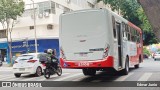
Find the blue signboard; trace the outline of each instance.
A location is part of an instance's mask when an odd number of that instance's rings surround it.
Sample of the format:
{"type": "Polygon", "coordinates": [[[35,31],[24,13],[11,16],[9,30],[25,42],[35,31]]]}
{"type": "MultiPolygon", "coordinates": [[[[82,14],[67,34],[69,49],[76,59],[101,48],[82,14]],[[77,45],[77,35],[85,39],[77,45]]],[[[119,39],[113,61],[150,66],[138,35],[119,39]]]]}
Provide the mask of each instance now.
{"type": "MultiPolygon", "coordinates": [[[[35,52],[35,40],[27,40],[27,44],[26,45],[26,41],[13,41],[12,44],[12,53],[13,57],[16,53],[21,53],[21,54],[29,52],[35,52]]],[[[38,52],[44,52],[44,50],[51,49],[56,49],[56,53],[58,58],[60,54],[59,49],[59,40],[57,39],[38,39],[37,42],[37,47],[38,45],[37,49],[38,47],[38,52]]],[[[8,45],[5,41],[5,43],[0,43],[0,49],[6,49],[7,51],[7,62],[10,63],[9,56],[9,52],[8,45]]]]}
{"type": "MultiPolygon", "coordinates": [[[[38,52],[44,52],[44,50],[51,48],[52,49],[56,49],[57,56],[59,57],[59,40],[57,39],[39,39],[38,38],[37,43],[38,52]]],[[[12,52],[14,53],[18,52],[22,53],[26,53],[27,51],[30,52],[35,52],[35,41],[33,40],[29,40],[27,41],[28,45],[24,44],[24,41],[22,41],[12,42],[12,52]]]]}

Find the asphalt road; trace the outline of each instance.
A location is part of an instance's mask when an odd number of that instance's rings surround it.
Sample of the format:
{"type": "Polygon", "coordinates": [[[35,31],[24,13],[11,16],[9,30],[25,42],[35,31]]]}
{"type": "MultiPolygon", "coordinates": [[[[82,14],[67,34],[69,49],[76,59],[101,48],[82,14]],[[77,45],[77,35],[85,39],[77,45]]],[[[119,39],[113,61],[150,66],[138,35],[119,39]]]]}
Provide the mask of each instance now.
{"type": "Polygon", "coordinates": [[[82,72],[82,70],[78,69],[63,69],[63,73],[62,76],[52,75],[50,79],[45,79],[43,76],[39,77],[34,77],[34,75],[23,75],[19,78],[15,78],[14,73],[13,75],[12,68],[10,67],[0,67],[0,81],[79,81],[92,82],[96,82],[113,81],[160,81],[160,60],[156,61],[155,61],[152,59],[145,59],[143,63],[140,64],[140,68],[136,69],[133,67],[130,68],[130,71],[128,75],[121,76],[116,74],[114,74],[103,72],[97,72],[97,75],[92,77],[90,76],[84,76],[82,72]]]}
{"type": "MultiPolygon", "coordinates": [[[[83,84],[81,88],[81,89],[77,88],[75,88],[79,90],[83,90],[82,88],[86,88],[88,90],[93,89],[97,90],[102,90],[107,88],[107,90],[114,90],[119,89],[117,88],[119,87],[111,87],[113,88],[103,86],[103,88],[98,86],[99,85],[97,83],[101,82],[112,81],[160,81],[160,60],[156,61],[155,61],[152,59],[145,59],[143,63],[140,64],[140,68],[136,69],[131,67],[130,70],[129,74],[127,75],[122,76],[114,74],[105,73],[97,72],[97,75],[92,77],[88,76],[84,76],[82,72],[82,70],[74,69],[63,69],[63,73],[62,76],[53,75],[50,79],[45,79],[43,76],[39,77],[35,77],[32,75],[23,75],[19,78],[15,78],[12,72],[12,68],[10,67],[0,67],[0,81],[74,81],[90,82],[94,83],[93,82],[97,84],[96,87],[95,86],[83,87],[83,84]],[[94,87],[95,87],[95,88],[91,88],[94,87]]],[[[143,90],[147,88],[143,87],[138,87],[126,88],[127,86],[126,84],[126,87],[120,87],[122,88],[118,90],[133,90],[139,88],[137,89],[143,90]]],[[[160,88],[156,87],[158,88],[147,87],[148,90],[159,90],[160,88]]],[[[67,90],[67,88],[70,90],[69,87],[68,87],[64,88],[67,90]]],[[[57,88],[59,89],[59,90],[63,88],[61,87],[57,88]]],[[[107,86],[107,82],[105,85],[107,86]]],[[[74,83],[73,86],[74,88],[74,83]]]]}

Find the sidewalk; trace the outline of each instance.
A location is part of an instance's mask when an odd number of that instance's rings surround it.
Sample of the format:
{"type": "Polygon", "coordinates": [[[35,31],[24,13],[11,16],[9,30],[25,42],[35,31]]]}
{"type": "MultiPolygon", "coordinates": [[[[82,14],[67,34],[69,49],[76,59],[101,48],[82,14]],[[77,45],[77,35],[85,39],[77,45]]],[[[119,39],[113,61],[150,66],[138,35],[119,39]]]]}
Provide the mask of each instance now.
{"type": "Polygon", "coordinates": [[[9,71],[9,72],[13,70],[12,66],[10,66],[7,62],[3,62],[3,64],[0,68],[0,72],[1,71],[5,72],[3,71],[9,71]]]}
{"type": "Polygon", "coordinates": [[[0,67],[11,67],[13,66],[9,66],[11,65],[6,62],[3,62],[3,65],[0,67]]]}

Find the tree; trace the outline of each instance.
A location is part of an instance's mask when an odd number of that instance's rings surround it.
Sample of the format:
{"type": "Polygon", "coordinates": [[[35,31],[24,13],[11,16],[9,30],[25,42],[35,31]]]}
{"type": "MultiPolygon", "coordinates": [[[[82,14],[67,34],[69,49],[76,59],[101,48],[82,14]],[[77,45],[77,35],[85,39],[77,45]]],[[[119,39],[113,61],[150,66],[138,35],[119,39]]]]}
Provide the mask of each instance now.
{"type": "Polygon", "coordinates": [[[142,29],[145,34],[145,37],[148,37],[144,39],[144,45],[148,45],[153,43],[157,43],[158,41],[153,32],[150,24],[141,6],[137,1],[138,0],[97,0],[97,2],[103,1],[106,4],[110,4],[112,10],[120,10],[121,15],[126,19],[142,29]]]}
{"type": "Polygon", "coordinates": [[[159,42],[159,41],[156,37],[153,31],[149,30],[151,31],[143,31],[144,38],[143,43],[145,45],[149,45],[154,44],[159,42]]]}
{"type": "Polygon", "coordinates": [[[141,22],[141,20],[139,20],[137,13],[137,9],[141,6],[135,1],[137,0],[99,0],[96,2],[102,1],[106,4],[109,4],[110,5],[112,10],[114,11],[115,10],[119,11],[120,10],[121,15],[126,19],[130,21],[136,25],[138,26],[141,22]]]}
{"type": "Polygon", "coordinates": [[[143,30],[144,31],[151,31],[152,29],[150,24],[148,20],[146,15],[145,14],[143,9],[141,8],[143,7],[141,7],[137,9],[137,14],[139,18],[139,21],[140,19],[142,23],[139,25],[143,30]]]}
{"type": "Polygon", "coordinates": [[[143,53],[148,55],[149,57],[151,55],[150,51],[145,47],[143,49],[143,53]]]}
{"type": "Polygon", "coordinates": [[[11,49],[12,43],[12,36],[11,38],[13,28],[15,24],[15,21],[19,15],[20,17],[24,11],[24,4],[23,0],[0,0],[0,23],[2,24],[3,28],[4,29],[6,30],[7,44],[8,42],[9,54],[11,63],[12,65],[12,47],[11,49]]]}

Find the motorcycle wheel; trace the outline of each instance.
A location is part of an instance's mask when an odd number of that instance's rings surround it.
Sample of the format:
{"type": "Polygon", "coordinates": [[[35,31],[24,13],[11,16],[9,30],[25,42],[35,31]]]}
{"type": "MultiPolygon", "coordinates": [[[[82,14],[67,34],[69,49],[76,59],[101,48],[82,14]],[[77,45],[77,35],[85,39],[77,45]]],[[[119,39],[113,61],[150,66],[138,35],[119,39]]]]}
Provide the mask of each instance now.
{"type": "Polygon", "coordinates": [[[57,72],[56,72],[58,76],[61,76],[62,74],[62,69],[58,64],[57,72]]]}
{"type": "Polygon", "coordinates": [[[45,69],[44,72],[44,76],[47,80],[48,79],[50,78],[50,74],[49,69],[45,69]]]}

